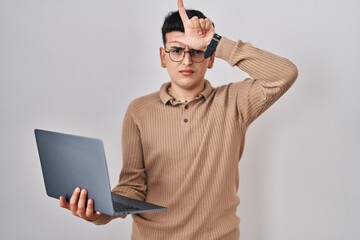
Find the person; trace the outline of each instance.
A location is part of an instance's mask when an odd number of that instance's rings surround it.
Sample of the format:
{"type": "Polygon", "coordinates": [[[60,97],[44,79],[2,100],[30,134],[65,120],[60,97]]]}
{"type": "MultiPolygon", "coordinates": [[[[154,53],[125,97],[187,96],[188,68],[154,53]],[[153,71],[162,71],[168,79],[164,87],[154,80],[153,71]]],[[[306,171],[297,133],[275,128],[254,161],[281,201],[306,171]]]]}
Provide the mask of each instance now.
{"type": "MultiPolygon", "coordinates": [[[[133,215],[132,239],[207,239],[240,239],[239,218],[236,214],[236,209],[240,201],[237,193],[239,185],[239,172],[238,165],[244,148],[245,134],[249,125],[287,91],[294,82],[298,73],[296,66],[289,60],[255,47],[249,43],[241,41],[234,41],[215,33],[215,25],[198,10],[185,10],[183,0],[178,0],[178,11],[170,13],[165,19],[162,29],[164,46],[159,49],[161,66],[168,71],[170,81],[162,85],[159,91],[136,99],[130,104],[124,118],[122,134],[123,165],[118,184],[113,191],[133,198],[150,202],[167,207],[166,211],[133,215]],[[206,70],[213,67],[215,58],[221,59],[249,74],[250,77],[238,82],[228,84],[214,88],[205,77],[206,70]]],[[[96,224],[106,224],[114,218],[94,211],[92,200],[86,198],[87,194],[86,189],[76,188],[69,202],[61,196],[59,205],[68,209],[75,215],[96,224]]]]}

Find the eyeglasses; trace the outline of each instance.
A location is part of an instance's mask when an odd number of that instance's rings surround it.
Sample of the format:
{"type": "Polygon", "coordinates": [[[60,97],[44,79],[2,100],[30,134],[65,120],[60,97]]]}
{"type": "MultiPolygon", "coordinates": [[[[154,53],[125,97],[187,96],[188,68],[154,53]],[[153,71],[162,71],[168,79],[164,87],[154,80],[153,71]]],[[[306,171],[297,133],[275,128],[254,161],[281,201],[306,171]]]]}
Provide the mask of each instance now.
{"type": "Polygon", "coordinates": [[[165,50],[166,53],[169,53],[170,59],[175,62],[179,62],[183,60],[185,56],[185,53],[189,53],[191,58],[193,62],[199,63],[203,62],[205,58],[204,55],[204,51],[192,49],[188,51],[185,51],[185,49],[176,47],[174,47],[167,51],[165,50]]]}

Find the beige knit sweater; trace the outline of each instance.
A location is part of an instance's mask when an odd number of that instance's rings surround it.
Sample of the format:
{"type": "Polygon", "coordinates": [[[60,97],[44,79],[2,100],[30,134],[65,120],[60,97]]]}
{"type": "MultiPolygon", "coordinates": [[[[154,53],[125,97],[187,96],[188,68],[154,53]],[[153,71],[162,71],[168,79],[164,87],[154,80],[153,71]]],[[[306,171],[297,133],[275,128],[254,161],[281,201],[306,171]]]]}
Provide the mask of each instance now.
{"type": "MultiPolygon", "coordinates": [[[[240,201],[238,194],[239,177],[238,164],[244,148],[245,133],[250,123],[262,113],[282,95],[293,83],[297,76],[297,68],[288,60],[254,47],[250,44],[241,41],[235,42],[223,37],[216,51],[216,56],[226,61],[232,66],[236,66],[250,75],[249,79],[214,88],[206,81],[204,91],[195,99],[186,104],[177,103],[167,92],[170,83],[164,84],[158,92],[134,100],[130,105],[124,118],[123,133],[123,166],[118,184],[112,191],[167,207],[167,211],[133,215],[132,239],[158,240],[162,239],[171,240],[182,239],[186,240],[239,239],[239,219],[235,212],[240,201]]],[[[94,223],[103,225],[112,219],[107,216],[103,216],[94,223]]]]}

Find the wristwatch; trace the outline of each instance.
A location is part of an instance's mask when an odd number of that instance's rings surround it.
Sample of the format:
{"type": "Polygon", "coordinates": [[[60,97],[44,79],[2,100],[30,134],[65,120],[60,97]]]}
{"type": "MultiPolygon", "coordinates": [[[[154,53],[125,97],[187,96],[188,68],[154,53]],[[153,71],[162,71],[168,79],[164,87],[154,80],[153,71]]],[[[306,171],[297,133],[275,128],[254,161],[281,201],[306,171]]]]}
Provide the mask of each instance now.
{"type": "Polygon", "coordinates": [[[210,57],[215,51],[219,41],[220,41],[221,37],[221,36],[215,33],[210,43],[207,47],[206,52],[205,50],[204,57],[206,58],[210,57]]]}

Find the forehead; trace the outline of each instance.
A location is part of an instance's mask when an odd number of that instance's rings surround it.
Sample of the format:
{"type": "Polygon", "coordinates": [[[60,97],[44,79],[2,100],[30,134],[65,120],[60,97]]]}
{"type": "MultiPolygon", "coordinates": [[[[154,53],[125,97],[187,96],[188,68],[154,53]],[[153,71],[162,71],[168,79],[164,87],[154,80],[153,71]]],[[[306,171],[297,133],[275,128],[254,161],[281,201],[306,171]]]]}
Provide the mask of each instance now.
{"type": "Polygon", "coordinates": [[[177,37],[182,37],[186,34],[185,33],[177,31],[172,31],[174,32],[170,32],[166,33],[166,44],[170,46],[174,46],[185,47],[185,45],[184,45],[179,42],[173,39],[179,38],[177,37]]]}

